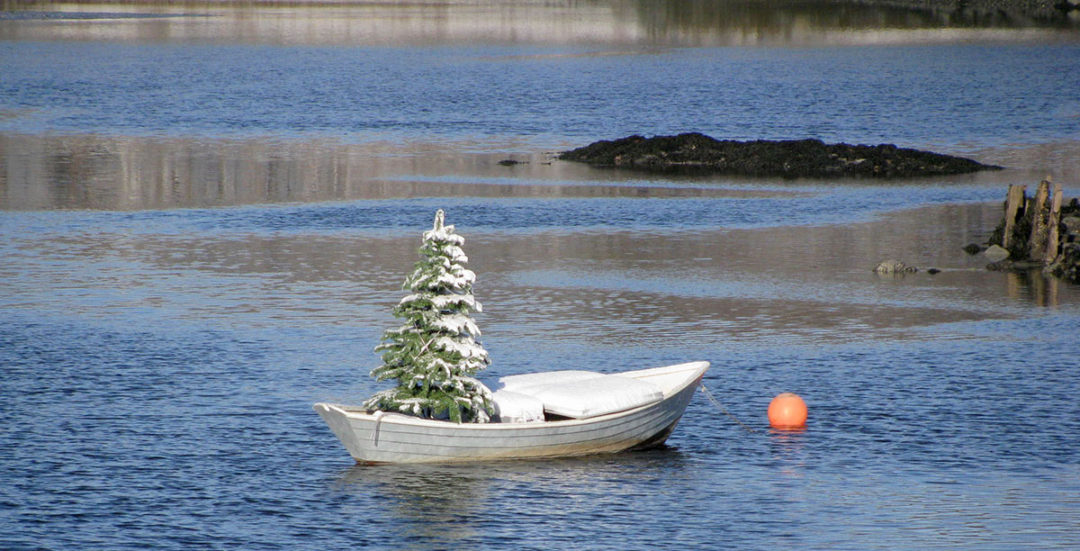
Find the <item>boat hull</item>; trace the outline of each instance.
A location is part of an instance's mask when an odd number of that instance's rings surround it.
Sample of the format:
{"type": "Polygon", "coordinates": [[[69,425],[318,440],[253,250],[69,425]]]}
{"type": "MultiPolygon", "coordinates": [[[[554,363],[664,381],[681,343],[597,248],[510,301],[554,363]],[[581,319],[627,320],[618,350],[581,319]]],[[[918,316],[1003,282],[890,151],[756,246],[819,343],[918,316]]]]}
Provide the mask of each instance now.
{"type": "Polygon", "coordinates": [[[574,419],[533,423],[460,424],[382,412],[366,413],[360,409],[321,403],[313,406],[358,463],[414,463],[546,458],[608,453],[659,446],[663,443],[679,421],[708,367],[707,361],[620,374],[656,382],[664,389],[664,398],[656,403],[624,411],[587,419],[574,419]]]}

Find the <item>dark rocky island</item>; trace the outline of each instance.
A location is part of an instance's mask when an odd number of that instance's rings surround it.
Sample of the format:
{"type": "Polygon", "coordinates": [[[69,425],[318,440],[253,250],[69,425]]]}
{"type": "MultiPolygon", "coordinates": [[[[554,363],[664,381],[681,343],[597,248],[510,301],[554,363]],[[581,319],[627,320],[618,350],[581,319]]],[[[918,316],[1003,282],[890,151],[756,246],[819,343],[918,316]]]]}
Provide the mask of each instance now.
{"type": "Polygon", "coordinates": [[[744,141],[720,140],[698,133],[687,133],[674,136],[660,136],[649,138],[636,135],[612,141],[599,141],[584,147],[561,153],[559,159],[586,163],[593,166],[676,173],[701,173],[792,178],[830,178],[834,177],[901,178],[960,174],[1001,168],[964,158],[899,147],[889,144],[875,145],[826,144],[816,139],[781,141],[744,141]]]}

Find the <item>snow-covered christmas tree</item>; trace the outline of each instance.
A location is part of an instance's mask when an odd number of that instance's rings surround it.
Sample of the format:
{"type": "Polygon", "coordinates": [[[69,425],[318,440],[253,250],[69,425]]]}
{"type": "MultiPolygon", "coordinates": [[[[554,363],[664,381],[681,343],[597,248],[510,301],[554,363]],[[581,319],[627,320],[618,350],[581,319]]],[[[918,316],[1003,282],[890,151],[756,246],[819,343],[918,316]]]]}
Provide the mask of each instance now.
{"type": "Polygon", "coordinates": [[[399,328],[386,330],[381,343],[375,350],[382,353],[383,365],[372,370],[371,375],[380,381],[396,379],[397,387],[376,394],[363,405],[370,410],[394,411],[427,418],[448,419],[457,422],[488,422],[493,411],[490,390],[473,376],[490,364],[487,352],[477,339],[481,334],[470,313],[483,311],[471,292],[476,275],[463,266],[469,261],[461,248],[465,240],[454,232],[454,225],[444,225],[444,211],[437,210],[432,230],[424,233],[420,253],[422,257],[402,286],[411,292],[401,300],[392,313],[404,323],[399,328]]]}

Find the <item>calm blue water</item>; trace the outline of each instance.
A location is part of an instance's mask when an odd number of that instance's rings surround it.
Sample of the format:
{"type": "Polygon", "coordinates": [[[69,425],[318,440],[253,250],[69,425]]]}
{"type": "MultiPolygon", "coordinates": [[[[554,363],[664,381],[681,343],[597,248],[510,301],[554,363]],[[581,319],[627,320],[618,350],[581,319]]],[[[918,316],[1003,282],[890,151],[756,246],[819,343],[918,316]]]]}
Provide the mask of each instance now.
{"type": "Polygon", "coordinates": [[[333,137],[348,141],[373,138],[501,140],[526,137],[540,144],[579,144],[636,133],[663,134],[693,131],[735,139],[781,139],[815,137],[830,141],[923,145],[1038,143],[1080,137],[1080,45],[969,45],[818,48],[690,48],[618,55],[580,55],[580,49],[529,47],[283,47],[244,45],[196,45],[0,42],[0,108],[20,115],[0,121],[0,131],[166,135],[333,137]]]}
{"type": "MultiPolygon", "coordinates": [[[[0,363],[3,367],[1,531],[8,549],[241,547],[514,548],[664,548],[677,545],[730,549],[782,544],[814,548],[1070,548],[1080,543],[1080,451],[1071,435],[1080,429],[1080,363],[1076,361],[1080,292],[1067,286],[1057,307],[1036,307],[1028,284],[1017,297],[1003,294],[1004,275],[981,271],[891,281],[871,276],[861,256],[830,253],[830,264],[812,272],[760,269],[741,277],[743,239],[771,243],[769,224],[626,228],[532,226],[517,201],[462,201],[451,209],[466,236],[487,313],[479,317],[498,374],[559,367],[587,367],[608,371],[702,357],[715,363],[704,383],[729,411],[757,431],[750,433],[699,395],[664,451],[604,458],[482,466],[357,468],[309,406],[317,400],[355,402],[378,388],[365,374],[377,361],[371,349],[391,319],[388,313],[418,238],[372,215],[372,204],[127,213],[12,213],[3,217],[0,363]],[[763,416],[770,397],[787,389],[801,393],[811,405],[810,429],[800,434],[768,433],[763,416]],[[730,238],[733,256],[702,260],[702,242],[730,238]],[[298,223],[287,229],[266,219],[290,213],[298,223]],[[512,220],[505,229],[482,221],[492,214],[512,220]]],[[[411,202],[378,205],[406,218],[411,202]]],[[[579,200],[579,215],[594,210],[579,200]]]]}
{"type": "MultiPolygon", "coordinates": [[[[117,167],[96,175],[127,194],[158,192],[142,175],[157,173],[169,184],[219,160],[191,143],[251,143],[252,166],[301,189],[322,186],[323,177],[302,169],[308,149],[274,149],[281,143],[421,142],[470,153],[537,152],[633,133],[659,134],[692,130],[733,138],[805,137],[978,151],[1008,159],[1015,146],[1045,145],[1064,158],[1080,137],[1080,46],[1071,43],[993,42],[841,47],[697,48],[558,45],[311,46],[87,39],[0,41],[0,165],[0,304],[0,549],[764,549],[1074,549],[1080,547],[1080,343],[1080,288],[1034,275],[991,273],[958,249],[992,230],[1006,183],[1027,183],[1039,161],[991,176],[872,184],[651,178],[602,172],[493,172],[409,152],[417,166],[377,177],[384,186],[416,186],[413,193],[338,201],[155,210],[102,208],[75,164],[112,155],[117,167]],[[604,457],[470,466],[358,467],[310,407],[316,401],[358,402],[379,388],[367,375],[420,238],[438,207],[463,234],[485,312],[477,317],[494,363],[487,378],[540,369],[586,368],[609,372],[700,358],[714,363],[704,383],[731,416],[698,395],[664,450],[604,457]],[[811,407],[808,431],[770,433],[764,415],[772,395],[797,391],[811,407]],[[893,279],[869,273],[886,256],[944,271],[893,279]],[[15,201],[16,191],[64,197],[39,209],[15,201]],[[641,198],[595,190],[639,189],[641,198]]],[[[1075,162],[1057,179],[1075,197],[1075,162]]],[[[260,171],[243,185],[271,187],[260,171]]]]}

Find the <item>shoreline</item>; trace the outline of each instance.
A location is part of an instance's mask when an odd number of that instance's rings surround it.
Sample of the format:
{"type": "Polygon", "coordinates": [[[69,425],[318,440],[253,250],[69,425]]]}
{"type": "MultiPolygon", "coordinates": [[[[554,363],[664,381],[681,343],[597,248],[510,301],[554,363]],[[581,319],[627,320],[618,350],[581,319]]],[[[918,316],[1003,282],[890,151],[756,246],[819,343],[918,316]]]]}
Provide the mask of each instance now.
{"type": "Polygon", "coordinates": [[[1080,8],[1080,4],[1075,0],[948,0],[944,1],[936,0],[853,0],[846,3],[876,6],[892,6],[915,10],[923,10],[990,15],[997,14],[1041,18],[1055,18],[1060,17],[1080,8]]]}
{"type": "Polygon", "coordinates": [[[713,47],[906,45],[992,43],[1080,43],[1080,11],[978,10],[970,7],[905,5],[851,0],[792,0],[788,3],[756,2],[719,2],[712,4],[618,0],[582,4],[533,0],[521,2],[464,0],[401,2],[226,0],[139,2],[116,0],[57,2],[0,0],[0,40],[216,43],[220,42],[285,45],[379,45],[383,46],[455,44],[570,46],[602,51],[583,55],[604,55],[638,49],[713,47]]]}
{"type": "MultiPolygon", "coordinates": [[[[0,8],[6,9],[23,6],[44,6],[60,4],[141,5],[177,5],[266,6],[323,6],[374,5],[421,5],[466,6],[510,4],[517,5],[553,5],[550,0],[355,0],[153,0],[149,2],[138,0],[64,0],[60,2],[51,2],[47,0],[0,0],[0,8]]],[[[895,7],[909,9],[968,11],[999,11],[1029,14],[1039,14],[1066,11],[1080,7],[1076,0],[834,0],[816,0],[821,4],[846,5],[857,5],[873,7],[895,7]]]]}

